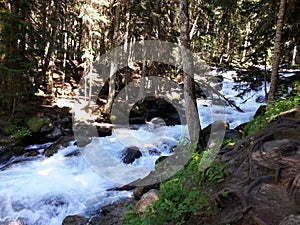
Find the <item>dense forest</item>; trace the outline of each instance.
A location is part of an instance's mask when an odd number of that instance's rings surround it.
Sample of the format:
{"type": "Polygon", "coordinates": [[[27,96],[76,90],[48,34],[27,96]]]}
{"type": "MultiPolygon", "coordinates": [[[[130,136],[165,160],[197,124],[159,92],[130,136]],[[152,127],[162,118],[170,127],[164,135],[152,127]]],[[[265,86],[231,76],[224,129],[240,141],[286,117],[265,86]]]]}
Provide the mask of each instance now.
{"type": "MultiPolygon", "coordinates": [[[[0,220],[0,224],[89,224],[128,225],[145,224],[163,225],[220,224],[232,225],[249,224],[264,225],[268,224],[291,225],[299,224],[300,188],[300,126],[300,83],[299,79],[300,63],[300,0],[68,0],[0,0],[0,220]],[[114,73],[114,54],[106,64],[109,71],[100,93],[91,93],[93,66],[107,53],[119,46],[123,53],[129,55],[134,45],[143,40],[158,40],[181,47],[178,67],[150,60],[135,61],[114,73]],[[147,76],[154,76],[173,82],[180,93],[173,100],[185,104],[179,109],[158,95],[147,99],[143,96],[130,106],[129,123],[113,123],[113,102],[118,100],[116,96],[135,79],[142,84],[147,76]],[[102,170],[110,169],[119,177],[135,174],[124,170],[130,164],[139,169],[151,162],[146,160],[153,160],[154,171],[160,171],[132,182],[116,182],[111,176],[101,180],[102,170]],[[88,117],[87,121],[76,121],[75,108],[64,104],[79,101],[76,95],[80,92],[82,78],[90,81],[89,94],[97,97],[95,110],[90,104],[80,106],[88,117]],[[212,92],[211,96],[206,96],[201,86],[192,79],[198,65],[193,63],[190,52],[199,57],[209,69],[217,80],[216,85],[208,88],[212,92]],[[209,121],[203,128],[200,119],[209,105],[206,100],[214,94],[227,105],[226,112],[218,109],[209,113],[222,114],[228,118],[209,121]],[[179,125],[187,125],[188,135],[179,138],[179,125]],[[86,152],[92,152],[88,166],[83,158],[86,152]],[[132,133],[147,139],[148,143],[132,138],[132,133]],[[143,178],[151,180],[151,184],[136,185],[143,178]],[[113,158],[102,157],[99,153],[106,153],[107,147],[113,158]],[[171,159],[187,160],[178,167],[171,159]],[[217,133],[223,135],[221,139],[209,139],[217,133]],[[98,134],[91,134],[87,126],[95,128],[98,134]],[[294,220],[296,216],[298,222],[287,224],[286,219],[294,220]],[[67,100],[59,108],[57,100],[67,100]],[[120,128],[121,136],[113,132],[120,128]],[[164,179],[165,172],[173,175],[164,179]],[[180,112],[186,116],[182,123],[180,112]],[[97,161],[98,153],[102,161],[97,161]]],[[[117,102],[129,102],[127,96],[117,102]]],[[[118,110],[126,105],[119,104],[118,110]]]]}
{"type": "MultiPolygon", "coordinates": [[[[176,43],[180,43],[180,1],[157,0],[153,1],[145,0],[141,1],[77,0],[5,0],[0,2],[1,7],[0,18],[1,41],[0,56],[0,108],[8,110],[13,114],[17,110],[22,110],[22,106],[32,95],[38,91],[48,94],[62,95],[69,94],[79,80],[89,72],[90,64],[101,55],[117,46],[142,40],[161,40],[176,43]],[[54,88],[53,83],[56,78],[60,78],[60,87],[54,88]]],[[[189,4],[189,13],[188,34],[190,41],[190,48],[211,66],[224,67],[241,67],[246,68],[256,65],[268,65],[272,64],[276,33],[280,1],[264,0],[230,0],[222,1],[192,0],[189,4]]],[[[280,64],[285,63],[291,65],[300,65],[300,25],[299,4],[297,0],[284,1],[283,24],[281,35],[280,64]]]]}

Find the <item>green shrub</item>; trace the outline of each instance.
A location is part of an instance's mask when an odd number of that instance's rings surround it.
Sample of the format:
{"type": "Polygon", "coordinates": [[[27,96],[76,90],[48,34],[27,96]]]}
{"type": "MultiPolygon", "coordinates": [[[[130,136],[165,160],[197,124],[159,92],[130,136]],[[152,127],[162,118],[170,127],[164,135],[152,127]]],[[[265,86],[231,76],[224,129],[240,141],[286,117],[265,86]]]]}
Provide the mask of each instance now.
{"type": "Polygon", "coordinates": [[[6,130],[6,132],[9,136],[15,143],[15,144],[19,144],[25,137],[30,136],[32,132],[31,131],[28,127],[24,126],[17,125],[11,124],[6,130]]]}
{"type": "Polygon", "coordinates": [[[243,132],[244,137],[255,133],[260,130],[268,124],[270,120],[271,120],[277,117],[280,113],[291,109],[295,107],[298,107],[300,102],[300,96],[298,91],[298,95],[292,96],[285,98],[283,97],[276,101],[274,101],[264,114],[257,117],[250,122],[244,127],[243,132]]]}
{"type": "Polygon", "coordinates": [[[208,182],[218,182],[223,179],[227,175],[222,165],[218,163],[215,163],[205,171],[199,171],[199,159],[202,157],[196,152],[186,167],[175,175],[171,179],[164,182],[160,185],[159,200],[155,202],[149,207],[146,210],[143,214],[133,211],[127,214],[123,225],[134,225],[138,224],[147,225],[158,225],[167,223],[171,221],[177,225],[184,224],[190,216],[191,213],[200,211],[204,213],[209,213],[210,208],[206,195],[203,190],[203,186],[208,182]]]}

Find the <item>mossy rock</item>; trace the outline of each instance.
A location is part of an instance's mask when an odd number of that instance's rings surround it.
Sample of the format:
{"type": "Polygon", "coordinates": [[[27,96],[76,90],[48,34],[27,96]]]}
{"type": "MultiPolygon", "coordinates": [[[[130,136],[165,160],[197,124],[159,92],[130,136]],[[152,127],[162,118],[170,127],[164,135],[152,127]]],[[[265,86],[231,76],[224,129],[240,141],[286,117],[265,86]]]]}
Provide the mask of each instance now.
{"type": "Polygon", "coordinates": [[[45,125],[47,125],[52,122],[51,121],[50,118],[46,117],[36,117],[36,116],[31,118],[26,122],[28,123],[26,123],[30,130],[34,132],[39,132],[41,128],[45,125]]]}

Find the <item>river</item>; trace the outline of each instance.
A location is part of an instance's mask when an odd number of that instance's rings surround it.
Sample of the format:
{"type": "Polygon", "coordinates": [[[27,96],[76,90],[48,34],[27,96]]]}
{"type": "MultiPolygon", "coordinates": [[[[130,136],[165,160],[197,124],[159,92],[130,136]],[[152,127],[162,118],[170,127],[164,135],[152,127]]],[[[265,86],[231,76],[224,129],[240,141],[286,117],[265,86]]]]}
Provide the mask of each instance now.
{"type": "MultiPolygon", "coordinates": [[[[21,220],[24,224],[31,225],[56,225],[61,224],[63,219],[68,215],[78,214],[87,216],[95,212],[101,206],[106,205],[120,199],[133,196],[130,191],[108,191],[106,190],[117,185],[114,179],[109,179],[109,177],[103,177],[92,169],[79,152],[79,148],[72,141],[69,146],[61,150],[56,154],[49,158],[43,156],[33,157],[22,157],[18,158],[18,163],[11,164],[0,172],[0,224],[6,225],[13,221],[21,220]]],[[[249,91],[241,97],[236,97],[242,90],[236,86],[249,88],[249,83],[243,82],[235,83],[232,78],[237,74],[233,71],[219,73],[223,78],[222,93],[245,112],[240,112],[235,108],[227,105],[225,116],[230,125],[231,129],[252,119],[255,112],[260,104],[264,102],[264,89],[262,85],[254,89],[249,91]]],[[[140,147],[144,148],[142,157],[135,161],[133,166],[147,166],[154,169],[154,163],[157,158],[164,155],[169,155],[171,150],[177,143],[179,139],[183,134],[187,134],[186,129],[179,125],[175,126],[165,127],[162,133],[158,135],[157,130],[149,129],[146,124],[133,130],[129,128],[120,128],[124,135],[133,133],[141,139],[145,136],[149,142],[146,149],[144,143],[140,142],[140,147]],[[149,149],[155,149],[156,154],[149,154],[149,149]]],[[[124,146],[119,142],[114,133],[111,137],[95,138],[89,146],[91,148],[99,148],[99,146],[106,146],[111,154],[116,159],[120,159],[122,150],[124,150],[124,146]]],[[[214,119],[211,115],[211,101],[206,99],[202,100],[198,99],[198,107],[202,127],[209,125],[214,119]]],[[[44,146],[31,146],[28,148],[40,148],[41,152],[44,146]]],[[[131,143],[138,147],[139,143],[131,143]]]]}

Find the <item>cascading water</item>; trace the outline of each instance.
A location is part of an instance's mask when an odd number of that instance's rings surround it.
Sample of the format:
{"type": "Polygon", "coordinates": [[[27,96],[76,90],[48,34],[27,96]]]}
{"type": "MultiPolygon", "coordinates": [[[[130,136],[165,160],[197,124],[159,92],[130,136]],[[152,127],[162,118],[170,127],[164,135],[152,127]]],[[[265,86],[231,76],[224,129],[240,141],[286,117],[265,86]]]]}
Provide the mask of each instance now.
{"type": "MultiPolygon", "coordinates": [[[[99,207],[123,198],[130,197],[133,193],[126,191],[107,191],[107,189],[114,187],[116,184],[98,175],[89,165],[81,155],[77,146],[70,144],[70,146],[61,150],[53,156],[48,158],[41,156],[32,158],[28,157],[18,158],[18,162],[4,167],[0,173],[0,224],[8,224],[12,221],[21,220],[24,224],[31,225],[56,225],[61,224],[63,219],[68,215],[80,214],[87,215],[94,213],[99,207]]],[[[140,138],[147,137],[150,141],[148,145],[144,143],[128,143],[134,146],[139,147],[143,156],[136,160],[132,166],[150,166],[154,167],[155,160],[159,157],[165,155],[170,155],[171,150],[177,143],[182,134],[181,130],[182,126],[176,126],[166,127],[163,134],[158,136],[155,129],[148,129],[147,124],[131,131],[130,128],[121,128],[124,134],[128,133],[132,133],[140,138]]],[[[233,88],[235,84],[231,78],[233,74],[228,72],[221,75],[224,77],[222,92],[226,97],[232,100],[245,111],[245,113],[237,112],[237,110],[229,106],[226,107],[226,117],[232,129],[242,123],[249,121],[261,103],[254,100],[258,97],[264,96],[263,87],[259,90],[253,90],[248,93],[242,98],[236,97],[237,93],[233,88]]],[[[100,145],[106,146],[110,154],[117,160],[121,161],[121,157],[124,146],[119,142],[114,133],[111,137],[95,138],[89,146],[96,149],[100,145]]],[[[198,106],[202,127],[204,127],[213,122],[210,109],[211,100],[198,100],[198,106]]]]}

